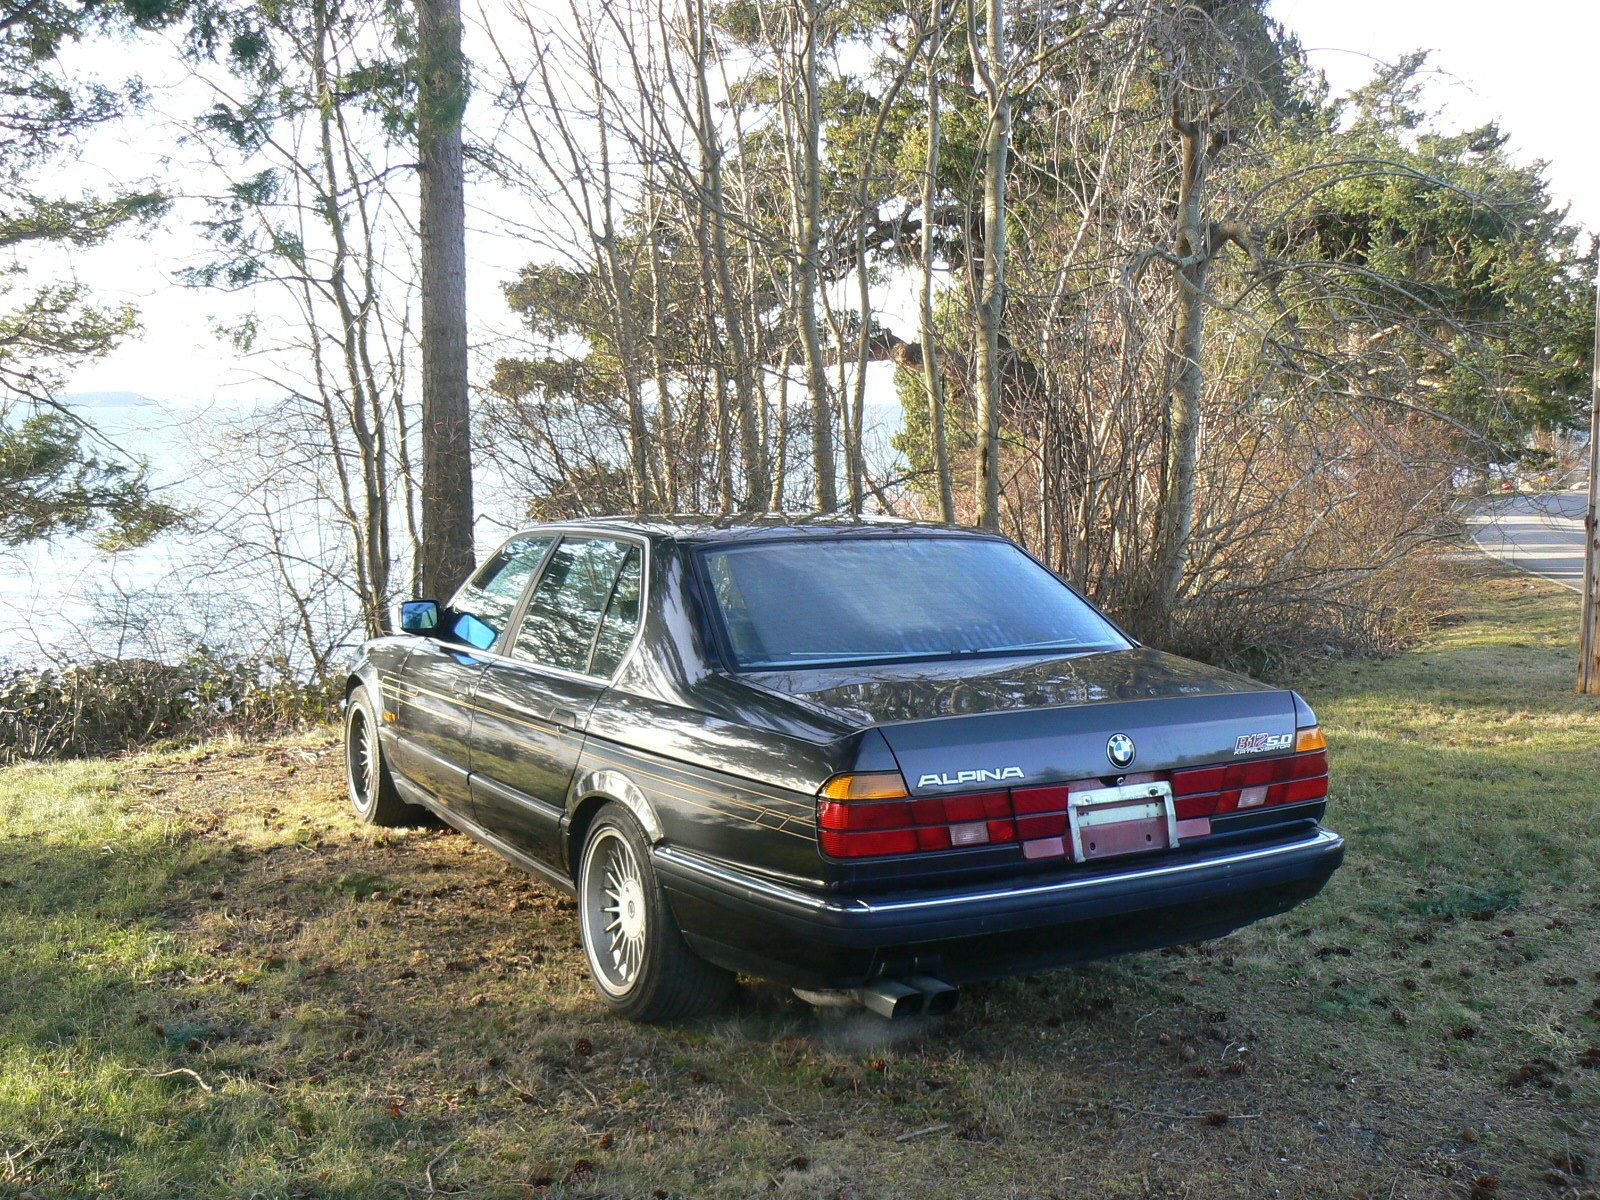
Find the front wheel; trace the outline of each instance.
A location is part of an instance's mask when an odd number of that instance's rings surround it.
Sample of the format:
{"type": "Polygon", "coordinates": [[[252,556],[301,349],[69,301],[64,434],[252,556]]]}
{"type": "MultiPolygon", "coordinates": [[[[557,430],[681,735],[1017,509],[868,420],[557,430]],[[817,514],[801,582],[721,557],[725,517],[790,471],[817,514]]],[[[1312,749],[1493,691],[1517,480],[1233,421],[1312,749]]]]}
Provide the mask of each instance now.
{"type": "Polygon", "coordinates": [[[363,684],[352,691],[346,704],[345,725],[345,749],[347,793],[358,819],[381,828],[421,824],[425,818],[425,811],[402,800],[396,788],[383,755],[378,733],[375,709],[363,684]]]}
{"type": "Polygon", "coordinates": [[[708,1014],[722,1005],[732,986],[732,975],[698,957],[689,948],[671,912],[650,861],[648,846],[636,821],[624,807],[607,803],[590,825],[581,856],[578,889],[580,931],[589,969],[605,1003],[636,1022],[662,1022],[708,1014]]]}

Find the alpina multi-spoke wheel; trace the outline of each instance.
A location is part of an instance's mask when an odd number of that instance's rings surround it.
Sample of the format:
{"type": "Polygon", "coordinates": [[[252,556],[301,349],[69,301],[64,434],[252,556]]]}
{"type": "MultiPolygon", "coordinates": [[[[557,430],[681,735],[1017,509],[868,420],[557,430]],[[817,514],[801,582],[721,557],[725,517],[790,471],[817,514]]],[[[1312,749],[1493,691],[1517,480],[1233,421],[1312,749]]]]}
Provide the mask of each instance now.
{"type": "Polygon", "coordinates": [[[703,1014],[714,1009],[725,997],[732,982],[730,974],[700,959],[689,949],[670,911],[650,863],[648,847],[634,818],[620,804],[607,804],[591,823],[583,846],[578,883],[580,931],[589,967],[604,1001],[629,1017],[643,1021],[663,1021],[703,1014]]]}
{"type": "Polygon", "coordinates": [[[423,811],[404,802],[398,794],[383,758],[374,709],[364,685],[353,690],[346,704],[345,731],[345,749],[347,793],[358,818],[369,824],[386,827],[416,824],[424,815],[423,811]]]}
{"type": "Polygon", "coordinates": [[[377,775],[377,752],[374,742],[374,735],[365,713],[359,710],[351,714],[347,750],[350,788],[353,802],[359,812],[364,812],[370,808],[374,798],[377,775]]]}
{"type": "Polygon", "coordinates": [[[624,995],[636,980],[644,958],[648,920],[640,865],[627,841],[616,827],[609,826],[598,829],[590,840],[585,871],[585,921],[597,981],[612,995],[624,995]]]}

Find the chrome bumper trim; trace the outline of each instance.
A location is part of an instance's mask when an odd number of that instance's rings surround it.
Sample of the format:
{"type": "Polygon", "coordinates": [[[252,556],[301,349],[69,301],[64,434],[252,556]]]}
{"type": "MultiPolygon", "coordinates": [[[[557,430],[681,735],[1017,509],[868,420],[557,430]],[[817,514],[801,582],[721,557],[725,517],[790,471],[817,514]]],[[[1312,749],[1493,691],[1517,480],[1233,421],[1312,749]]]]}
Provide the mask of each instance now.
{"type": "Polygon", "coordinates": [[[999,887],[915,899],[833,900],[727,868],[671,846],[656,846],[652,853],[675,867],[734,888],[813,911],[844,914],[937,912],[962,905],[1014,898],[1044,899],[1135,880],[1156,883],[1200,871],[1239,865],[1254,864],[1313,851],[1334,849],[1344,840],[1332,830],[1318,829],[1311,837],[1281,845],[1234,852],[1185,862],[1039,884],[999,887]]]}

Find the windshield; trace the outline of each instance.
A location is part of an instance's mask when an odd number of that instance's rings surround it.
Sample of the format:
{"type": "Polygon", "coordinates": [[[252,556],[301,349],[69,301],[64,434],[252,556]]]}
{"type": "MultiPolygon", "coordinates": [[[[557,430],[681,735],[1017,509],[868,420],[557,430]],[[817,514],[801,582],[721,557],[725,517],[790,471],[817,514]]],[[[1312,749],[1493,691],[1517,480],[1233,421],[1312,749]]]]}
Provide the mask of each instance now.
{"type": "Polygon", "coordinates": [[[1104,618],[1053,575],[1010,543],[974,537],[921,537],[800,540],[708,549],[702,554],[732,652],[740,668],[758,669],[869,661],[950,658],[970,655],[1050,653],[1129,648],[1129,643],[1104,618]]]}

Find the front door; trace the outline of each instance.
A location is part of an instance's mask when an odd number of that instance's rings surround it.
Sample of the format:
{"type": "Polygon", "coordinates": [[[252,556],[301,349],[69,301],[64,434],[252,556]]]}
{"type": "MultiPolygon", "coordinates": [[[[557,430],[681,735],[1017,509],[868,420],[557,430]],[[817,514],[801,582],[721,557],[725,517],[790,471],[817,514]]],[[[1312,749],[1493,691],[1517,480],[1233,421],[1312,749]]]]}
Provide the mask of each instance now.
{"type": "Polygon", "coordinates": [[[513,538],[483,565],[443,609],[438,635],[422,639],[406,662],[399,679],[385,685],[385,710],[394,713],[395,765],[401,774],[425,790],[441,806],[472,819],[468,773],[473,699],[489,657],[476,653],[494,648],[528,585],[554,540],[552,535],[513,538]]]}
{"type": "Polygon", "coordinates": [[[394,765],[399,774],[424,790],[441,807],[467,815],[468,798],[466,741],[471,723],[470,698],[477,685],[484,662],[460,646],[429,638],[407,658],[402,680],[385,685],[385,710],[393,714],[392,727],[395,732],[394,765]]]}
{"type": "Polygon", "coordinates": [[[532,593],[506,654],[487,665],[476,694],[472,744],[472,794],[481,823],[493,834],[563,871],[559,831],[590,708],[610,683],[638,628],[644,564],[644,545],[628,539],[576,534],[563,536],[532,593]]]}

